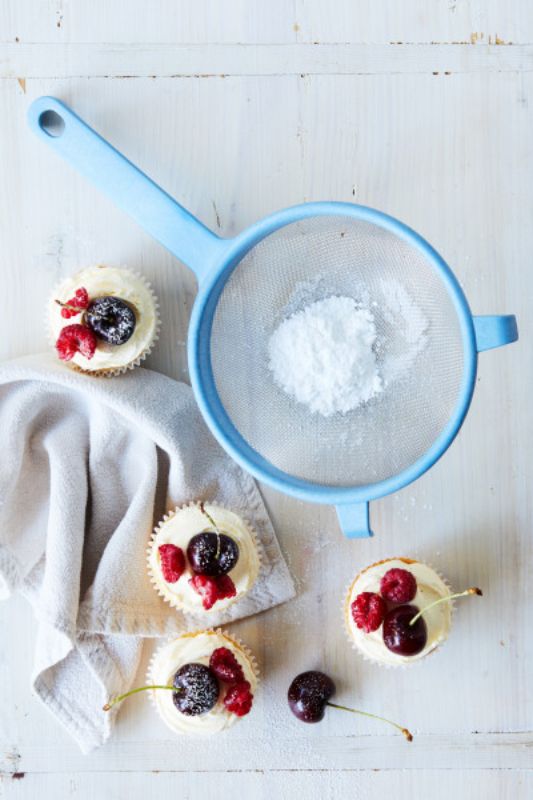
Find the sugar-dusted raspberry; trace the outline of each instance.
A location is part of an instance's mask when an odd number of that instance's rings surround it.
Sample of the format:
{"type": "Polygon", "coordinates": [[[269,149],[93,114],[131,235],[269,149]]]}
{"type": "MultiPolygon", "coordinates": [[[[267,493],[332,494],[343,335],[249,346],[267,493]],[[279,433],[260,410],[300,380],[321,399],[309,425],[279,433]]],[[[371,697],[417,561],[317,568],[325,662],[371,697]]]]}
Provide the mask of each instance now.
{"type": "Polygon", "coordinates": [[[70,361],[76,353],[80,352],[83,356],[89,360],[93,357],[97,343],[95,335],[90,329],[83,325],[79,324],[74,324],[63,327],[55,344],[58,355],[61,360],[70,361]]]}
{"type": "Polygon", "coordinates": [[[89,303],[89,296],[87,290],[83,287],[76,290],[74,297],[70,299],[64,304],[59,301],[56,301],[62,306],[61,315],[63,318],[68,319],[79,314],[83,310],[87,308],[89,303]]]}
{"type": "Polygon", "coordinates": [[[178,581],[182,574],[186,565],[184,553],[182,549],[171,543],[159,545],[158,551],[160,558],[161,570],[165,581],[169,583],[174,583],[178,581]]]}
{"type": "Polygon", "coordinates": [[[230,687],[224,699],[224,705],[227,710],[235,714],[239,717],[245,716],[252,709],[253,695],[250,690],[250,684],[247,680],[230,687]]]}
{"type": "Polygon", "coordinates": [[[406,569],[398,568],[392,568],[385,573],[381,580],[380,587],[381,594],[387,601],[398,603],[408,603],[414,599],[417,591],[417,583],[413,574],[406,569]]]}
{"type": "Polygon", "coordinates": [[[216,602],[220,600],[236,596],[236,589],[231,578],[227,575],[216,577],[212,577],[204,575],[194,575],[188,582],[193,588],[202,598],[202,604],[205,610],[211,609],[216,602]]]}
{"type": "Polygon", "coordinates": [[[218,679],[228,684],[233,685],[243,682],[245,680],[242,668],[232,651],[225,647],[221,647],[214,650],[211,655],[209,665],[212,671],[214,672],[218,679]]]}
{"type": "Polygon", "coordinates": [[[205,610],[211,609],[218,599],[218,593],[215,579],[211,577],[203,575],[195,575],[189,579],[189,583],[192,587],[202,598],[202,604],[205,610]]]}
{"type": "Polygon", "coordinates": [[[383,599],[379,594],[370,592],[364,592],[359,594],[351,604],[351,609],[352,617],[357,627],[366,633],[370,633],[378,629],[382,623],[386,612],[386,605],[383,599]]]}
{"type": "Polygon", "coordinates": [[[236,588],[231,578],[227,575],[223,575],[216,578],[217,589],[218,593],[218,599],[220,600],[230,598],[236,596],[236,588]]]}

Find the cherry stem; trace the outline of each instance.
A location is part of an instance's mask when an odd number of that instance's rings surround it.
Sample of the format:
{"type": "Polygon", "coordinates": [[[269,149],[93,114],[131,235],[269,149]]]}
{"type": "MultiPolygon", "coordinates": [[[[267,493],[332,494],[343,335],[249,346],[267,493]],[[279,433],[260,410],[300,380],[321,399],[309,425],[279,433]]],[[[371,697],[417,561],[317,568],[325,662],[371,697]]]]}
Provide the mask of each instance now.
{"type": "Polygon", "coordinates": [[[454,593],[438,599],[425,607],[421,610],[410,620],[409,625],[413,626],[416,622],[425,612],[443,602],[447,602],[454,599],[473,595],[482,596],[482,590],[476,587],[471,587],[460,593],[454,593]]]}
{"type": "Polygon", "coordinates": [[[147,690],[153,690],[158,689],[171,690],[175,692],[181,691],[180,689],[173,686],[163,685],[148,685],[146,686],[138,687],[116,697],[111,700],[103,706],[103,711],[108,711],[116,704],[122,701],[128,697],[137,693],[147,690]]]}
{"type": "Polygon", "coordinates": [[[215,555],[215,559],[218,560],[220,556],[221,549],[221,545],[220,532],[218,527],[216,523],[210,514],[205,510],[204,504],[202,501],[200,504],[200,510],[206,517],[215,530],[217,537],[217,549],[215,555]]]}
{"type": "Polygon", "coordinates": [[[367,712],[355,709],[327,701],[327,705],[339,709],[387,723],[399,730],[405,737],[408,742],[413,741],[413,736],[408,729],[392,721],[377,715],[367,712]]]}
{"type": "Polygon", "coordinates": [[[80,313],[86,309],[67,303],[64,303],[56,299],[55,302],[60,306],[69,310],[74,311],[77,313],[80,313]]]}

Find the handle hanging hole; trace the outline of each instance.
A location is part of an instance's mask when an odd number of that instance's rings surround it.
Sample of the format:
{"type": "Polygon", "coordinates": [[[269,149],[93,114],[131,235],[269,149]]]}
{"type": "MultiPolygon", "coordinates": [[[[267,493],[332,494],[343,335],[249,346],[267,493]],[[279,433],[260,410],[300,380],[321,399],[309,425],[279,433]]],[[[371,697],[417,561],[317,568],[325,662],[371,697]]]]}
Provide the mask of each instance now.
{"type": "Polygon", "coordinates": [[[65,127],[65,120],[55,111],[50,109],[41,113],[38,120],[40,128],[49,136],[56,138],[61,136],[63,134],[65,127]]]}

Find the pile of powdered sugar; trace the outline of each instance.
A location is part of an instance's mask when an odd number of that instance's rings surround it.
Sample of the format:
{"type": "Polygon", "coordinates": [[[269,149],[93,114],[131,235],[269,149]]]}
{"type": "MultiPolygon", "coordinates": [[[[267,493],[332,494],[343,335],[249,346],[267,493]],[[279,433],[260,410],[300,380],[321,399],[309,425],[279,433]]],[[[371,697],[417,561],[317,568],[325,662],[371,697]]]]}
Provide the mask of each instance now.
{"type": "Polygon", "coordinates": [[[375,350],[376,332],[374,317],[371,311],[358,305],[353,298],[342,296],[331,296],[312,303],[285,319],[274,332],[269,341],[269,367],[277,384],[292,398],[326,417],[338,412],[346,413],[357,408],[383,391],[383,381],[379,371],[375,350]]]}

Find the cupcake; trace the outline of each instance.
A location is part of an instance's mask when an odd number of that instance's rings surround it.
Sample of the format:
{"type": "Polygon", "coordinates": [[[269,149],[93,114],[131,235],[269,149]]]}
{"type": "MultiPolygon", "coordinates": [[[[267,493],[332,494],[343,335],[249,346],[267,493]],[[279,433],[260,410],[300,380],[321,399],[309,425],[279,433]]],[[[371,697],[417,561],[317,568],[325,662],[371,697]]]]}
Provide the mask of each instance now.
{"type": "Polygon", "coordinates": [[[150,689],[150,695],[154,705],[165,724],[173,731],[180,734],[210,734],[219,732],[233,725],[237,720],[250,712],[258,683],[258,670],[255,660],[246,647],[223,631],[206,630],[182,635],[158,649],[150,662],[147,683],[151,686],[173,686],[173,691],[150,689]]]}
{"type": "MultiPolygon", "coordinates": [[[[451,600],[449,588],[443,579],[428,565],[409,558],[393,558],[377,562],[359,573],[350,586],[344,605],[344,616],[348,636],[352,644],[366,659],[388,666],[401,666],[418,661],[434,651],[447,637],[450,631],[452,608],[451,602],[437,602],[441,600],[451,600]]],[[[480,593],[480,590],[467,590],[467,593],[480,593]]]]}
{"type": "Polygon", "coordinates": [[[252,587],[257,579],[260,563],[256,537],[252,529],[236,513],[217,505],[206,503],[192,503],[172,512],[162,520],[154,532],[148,550],[148,572],[155,589],[172,606],[188,614],[204,615],[214,611],[221,611],[244,596],[252,587]]]}
{"type": "Polygon", "coordinates": [[[158,302],[148,282],[141,276],[124,268],[95,266],[87,268],[68,278],[58,286],[49,302],[48,311],[49,330],[59,358],[75,369],[96,376],[107,376],[119,374],[138,365],[149,353],[157,338],[159,326],[158,302]]]}

